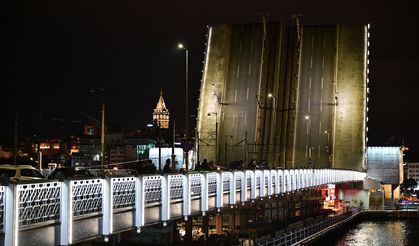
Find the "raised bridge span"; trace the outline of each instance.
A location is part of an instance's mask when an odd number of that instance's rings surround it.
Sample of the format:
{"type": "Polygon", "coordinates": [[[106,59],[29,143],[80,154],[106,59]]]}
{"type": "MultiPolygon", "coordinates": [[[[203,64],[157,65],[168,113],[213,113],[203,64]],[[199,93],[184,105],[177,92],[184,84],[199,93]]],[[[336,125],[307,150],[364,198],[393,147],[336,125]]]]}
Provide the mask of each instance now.
{"type": "Polygon", "coordinates": [[[240,205],[267,197],[278,196],[285,194],[313,188],[331,183],[352,182],[363,181],[367,174],[358,171],[331,169],[273,169],[269,170],[256,170],[209,172],[196,172],[184,174],[151,175],[123,177],[114,177],[83,179],[60,181],[48,181],[28,183],[11,183],[6,186],[0,186],[0,223],[1,237],[0,245],[68,245],[111,235],[115,233],[136,229],[139,233],[142,227],[158,223],[165,225],[168,221],[190,216],[203,214],[207,212],[228,207],[234,205],[240,205]]]}

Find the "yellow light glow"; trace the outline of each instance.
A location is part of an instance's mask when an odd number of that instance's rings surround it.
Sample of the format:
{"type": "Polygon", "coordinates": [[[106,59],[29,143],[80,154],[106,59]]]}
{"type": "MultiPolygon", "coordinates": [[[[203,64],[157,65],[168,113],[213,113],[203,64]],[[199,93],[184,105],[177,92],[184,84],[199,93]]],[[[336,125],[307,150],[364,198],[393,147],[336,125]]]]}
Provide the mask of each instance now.
{"type": "Polygon", "coordinates": [[[40,145],[40,149],[49,149],[50,147],[50,145],[46,143],[41,143],[40,145]]]}

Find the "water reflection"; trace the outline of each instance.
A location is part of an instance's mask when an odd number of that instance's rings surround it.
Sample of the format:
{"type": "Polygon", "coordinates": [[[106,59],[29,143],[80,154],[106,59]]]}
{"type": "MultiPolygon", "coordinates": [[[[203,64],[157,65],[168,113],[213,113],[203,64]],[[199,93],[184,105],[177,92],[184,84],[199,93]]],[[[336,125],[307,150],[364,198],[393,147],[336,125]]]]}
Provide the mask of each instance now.
{"type": "Polygon", "coordinates": [[[359,224],[354,228],[349,231],[343,238],[336,243],[336,245],[341,246],[354,246],[358,245],[379,246],[389,245],[396,246],[403,246],[407,244],[406,237],[407,234],[406,229],[406,222],[402,221],[382,221],[380,222],[363,222],[359,224]]]}
{"type": "Polygon", "coordinates": [[[402,220],[398,221],[394,220],[395,221],[364,221],[345,231],[341,231],[334,233],[328,237],[318,241],[313,245],[325,245],[348,246],[357,246],[361,245],[372,246],[394,246],[415,245],[419,245],[419,220],[402,220]]]}

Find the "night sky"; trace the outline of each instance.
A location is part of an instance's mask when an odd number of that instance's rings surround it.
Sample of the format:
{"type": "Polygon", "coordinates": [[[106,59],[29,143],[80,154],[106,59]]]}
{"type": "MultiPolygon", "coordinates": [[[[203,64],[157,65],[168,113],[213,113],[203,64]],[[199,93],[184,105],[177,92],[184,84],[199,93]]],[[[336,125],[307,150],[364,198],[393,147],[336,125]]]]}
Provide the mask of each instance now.
{"type": "Polygon", "coordinates": [[[371,24],[370,74],[369,129],[369,145],[400,144],[401,140],[412,149],[419,151],[419,134],[418,125],[419,105],[418,92],[419,48],[417,8],[413,1],[264,1],[188,1],[132,1],[84,1],[9,1],[4,9],[7,19],[2,28],[2,60],[0,111],[0,144],[12,144],[14,113],[17,107],[19,114],[19,139],[40,133],[44,138],[82,132],[82,123],[87,119],[82,112],[98,119],[102,98],[107,104],[107,122],[118,124],[127,129],[141,128],[151,121],[151,116],[162,88],[166,104],[179,127],[185,127],[185,52],[176,48],[179,41],[189,48],[189,82],[190,114],[195,114],[197,106],[207,29],[207,25],[215,24],[261,22],[260,13],[269,13],[269,20],[291,22],[290,15],[303,14],[302,25],[329,24],[371,24]],[[104,94],[91,94],[90,88],[104,88],[104,94]]]}

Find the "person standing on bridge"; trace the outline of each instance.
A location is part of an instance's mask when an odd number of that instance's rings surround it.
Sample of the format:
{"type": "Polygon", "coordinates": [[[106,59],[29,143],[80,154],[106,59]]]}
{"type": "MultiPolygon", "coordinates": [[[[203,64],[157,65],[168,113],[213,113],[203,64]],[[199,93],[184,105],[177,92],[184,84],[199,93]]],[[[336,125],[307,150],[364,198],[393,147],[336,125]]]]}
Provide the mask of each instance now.
{"type": "Polygon", "coordinates": [[[168,160],[167,158],[166,163],[163,169],[163,173],[170,173],[171,171],[170,166],[171,162],[169,158],[168,160]]]}

